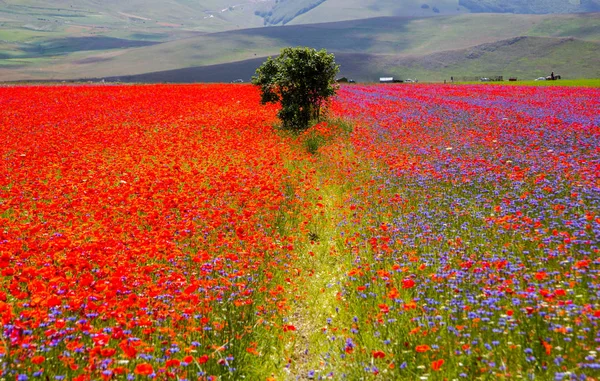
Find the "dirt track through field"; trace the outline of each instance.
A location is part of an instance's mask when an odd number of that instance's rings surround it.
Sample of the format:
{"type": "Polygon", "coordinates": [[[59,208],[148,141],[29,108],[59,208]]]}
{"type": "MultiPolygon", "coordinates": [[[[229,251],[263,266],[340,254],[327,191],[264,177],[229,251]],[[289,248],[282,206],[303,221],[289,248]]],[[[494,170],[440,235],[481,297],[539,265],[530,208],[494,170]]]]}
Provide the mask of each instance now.
{"type": "Polygon", "coordinates": [[[309,192],[310,207],[302,215],[304,219],[298,222],[299,228],[294,231],[302,236],[296,238],[298,242],[304,242],[296,247],[298,262],[293,264],[294,270],[302,273],[307,282],[298,286],[289,297],[293,308],[289,315],[289,323],[294,325],[296,332],[295,340],[289,343],[285,353],[291,353],[283,375],[286,380],[309,380],[333,374],[333,370],[323,357],[330,351],[330,333],[328,329],[328,322],[339,314],[340,298],[344,278],[353,259],[352,254],[346,247],[344,243],[345,238],[341,232],[340,225],[346,218],[350,207],[347,203],[357,182],[358,170],[354,167],[359,160],[353,160],[355,153],[349,143],[342,138],[338,138],[330,145],[321,148],[312,161],[303,169],[312,175],[312,188],[309,192]]]}

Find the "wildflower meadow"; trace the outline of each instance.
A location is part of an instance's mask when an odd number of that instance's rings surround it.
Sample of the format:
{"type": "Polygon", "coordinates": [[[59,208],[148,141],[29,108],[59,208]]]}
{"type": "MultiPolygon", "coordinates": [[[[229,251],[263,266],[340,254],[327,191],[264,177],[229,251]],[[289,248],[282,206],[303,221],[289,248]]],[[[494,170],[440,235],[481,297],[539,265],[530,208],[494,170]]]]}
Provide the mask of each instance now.
{"type": "Polygon", "coordinates": [[[325,120],[298,135],[278,129],[277,106],[261,105],[257,87],[237,85],[138,85],[15,86],[0,89],[0,380],[338,380],[600,380],[600,88],[417,84],[341,86],[325,120]]]}

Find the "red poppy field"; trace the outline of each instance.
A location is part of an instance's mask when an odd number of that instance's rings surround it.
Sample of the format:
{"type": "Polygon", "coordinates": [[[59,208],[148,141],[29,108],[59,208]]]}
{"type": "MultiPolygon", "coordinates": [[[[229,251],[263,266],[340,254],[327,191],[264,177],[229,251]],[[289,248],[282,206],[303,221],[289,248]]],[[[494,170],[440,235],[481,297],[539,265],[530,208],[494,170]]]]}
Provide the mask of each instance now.
{"type": "Polygon", "coordinates": [[[0,87],[0,317],[2,321],[0,372],[5,380],[231,380],[248,379],[557,380],[600,380],[600,258],[600,90],[592,88],[427,85],[343,86],[332,104],[330,117],[297,137],[276,129],[276,107],[260,105],[257,88],[244,85],[157,86],[0,87]]]}

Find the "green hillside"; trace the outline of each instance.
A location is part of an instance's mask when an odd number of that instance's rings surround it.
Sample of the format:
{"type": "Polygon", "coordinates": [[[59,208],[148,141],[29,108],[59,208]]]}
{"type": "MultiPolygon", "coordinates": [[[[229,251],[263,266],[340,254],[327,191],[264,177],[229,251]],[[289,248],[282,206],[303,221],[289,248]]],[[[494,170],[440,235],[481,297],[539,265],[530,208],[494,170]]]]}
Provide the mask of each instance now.
{"type": "MultiPolygon", "coordinates": [[[[476,12],[549,13],[600,10],[600,0],[425,0],[248,0],[239,2],[231,0],[171,0],[163,1],[153,0],[107,1],[87,0],[0,0],[0,57],[40,58],[49,54],[28,55],[18,54],[19,50],[46,51],[43,45],[52,40],[71,38],[106,37],[125,40],[140,41],[166,42],[204,34],[260,27],[267,25],[297,25],[387,17],[421,18],[448,15],[460,15],[476,12]]],[[[542,31],[541,37],[548,31],[542,31]]],[[[76,50],[69,47],[67,51],[76,50]]]]}
{"type": "Polygon", "coordinates": [[[303,23],[326,22],[384,16],[401,16],[420,17],[457,13],[458,0],[438,0],[431,6],[420,0],[263,0],[259,1],[207,0],[203,1],[183,0],[131,0],[126,1],[108,0],[104,1],[82,0],[1,0],[0,5],[0,40],[19,42],[66,36],[72,37],[94,35],[124,38],[165,40],[179,38],[182,32],[215,32],[289,23],[303,23]],[[298,18],[304,14],[309,17],[298,18]],[[9,38],[4,38],[9,33],[9,38]]]}
{"type": "MultiPolygon", "coordinates": [[[[461,81],[464,77],[475,78],[501,75],[507,78],[516,77],[521,81],[544,76],[553,71],[562,76],[565,81],[575,78],[600,78],[600,72],[596,64],[600,43],[583,41],[570,38],[563,39],[557,38],[523,37],[506,40],[465,49],[415,56],[388,55],[355,53],[336,53],[336,61],[342,66],[340,75],[362,82],[377,82],[381,76],[392,76],[397,79],[418,79],[422,81],[439,81],[448,80],[453,77],[461,81]],[[582,59],[573,62],[568,58],[577,53],[582,59]]],[[[237,79],[249,81],[266,57],[252,59],[223,64],[202,66],[153,72],[135,75],[108,77],[108,81],[141,82],[155,83],[160,82],[178,83],[201,82],[230,82],[237,79]]]]}
{"type": "Polygon", "coordinates": [[[41,32],[74,33],[93,33],[107,35],[120,34],[116,37],[138,33],[163,37],[179,30],[210,32],[261,26],[264,21],[254,13],[268,4],[275,5],[275,0],[263,2],[246,2],[238,6],[227,0],[207,0],[203,1],[181,0],[129,0],[125,1],[109,0],[100,1],[88,0],[2,0],[0,4],[0,29],[21,29],[41,32]]]}
{"type": "Polygon", "coordinates": [[[76,34],[100,34],[104,36],[125,38],[135,35],[162,40],[177,37],[180,31],[215,32],[271,25],[317,23],[388,16],[421,17],[460,14],[472,12],[501,13],[537,13],[542,14],[557,13],[600,12],[600,0],[382,0],[248,0],[244,1],[222,0],[165,0],[130,0],[126,1],[108,0],[1,0],[0,5],[0,31],[14,30],[23,32],[23,38],[35,37],[53,37],[52,33],[65,34],[72,37],[76,34]]]}
{"type": "Polygon", "coordinates": [[[436,0],[432,2],[427,0],[303,0],[282,0],[272,9],[272,14],[265,20],[270,24],[302,24],[352,20],[388,16],[419,17],[427,17],[441,15],[450,15],[469,12],[466,8],[460,6],[457,0],[436,0]]]}
{"type": "Polygon", "coordinates": [[[539,14],[556,13],[600,12],[600,0],[505,0],[459,0],[460,4],[472,12],[501,13],[539,14]]]}
{"type": "Polygon", "coordinates": [[[573,61],[573,57],[583,57],[571,64],[577,76],[600,76],[594,63],[600,59],[596,44],[600,41],[598,29],[600,14],[562,15],[518,15],[467,14],[432,18],[415,18],[393,17],[357,20],[343,22],[305,25],[290,25],[206,34],[156,44],[141,40],[97,39],[86,38],[75,40],[56,39],[44,42],[35,50],[28,46],[13,45],[10,49],[0,50],[4,57],[0,66],[0,80],[31,79],[55,79],[122,76],[236,62],[277,54],[282,47],[302,45],[326,49],[338,54],[352,54],[372,60],[377,72],[400,73],[399,66],[411,68],[411,76],[438,73],[485,74],[509,67],[518,74],[518,66],[529,67],[539,64],[541,71],[557,62],[573,61]],[[474,56],[467,51],[482,48],[484,53],[474,56]],[[440,62],[439,66],[426,64],[431,61],[440,62]],[[585,61],[593,67],[584,70],[585,61]],[[462,61],[461,55],[474,57],[462,61]],[[541,38],[517,39],[524,36],[541,38]],[[517,38],[516,43],[504,44],[517,38]],[[76,44],[80,50],[72,49],[76,44]]]}
{"type": "Polygon", "coordinates": [[[287,24],[288,23],[298,16],[307,12],[315,8],[325,2],[327,0],[281,0],[276,3],[274,7],[268,9],[258,14],[265,19],[265,25],[287,24]]]}
{"type": "Polygon", "coordinates": [[[479,13],[543,14],[594,12],[600,11],[600,0],[455,0],[281,0],[264,15],[266,24],[297,24],[318,23],[359,19],[387,16],[420,17],[461,14],[474,12],[479,13]]]}
{"type": "MultiPolygon", "coordinates": [[[[490,77],[494,76],[515,77],[525,80],[549,75],[552,71],[566,79],[581,78],[600,78],[600,68],[597,64],[600,50],[600,43],[568,38],[517,37],[515,38],[458,50],[441,52],[415,57],[377,57],[373,62],[383,71],[398,78],[418,78],[432,81],[464,77],[490,77]]],[[[370,78],[377,77],[371,74],[370,78]]]]}

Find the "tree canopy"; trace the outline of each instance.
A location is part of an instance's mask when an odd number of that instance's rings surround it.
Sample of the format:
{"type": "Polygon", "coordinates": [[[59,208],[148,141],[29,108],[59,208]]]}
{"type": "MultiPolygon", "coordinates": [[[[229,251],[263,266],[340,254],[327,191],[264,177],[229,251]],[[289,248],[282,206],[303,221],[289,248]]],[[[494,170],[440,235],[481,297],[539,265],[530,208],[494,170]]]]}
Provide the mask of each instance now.
{"type": "Polygon", "coordinates": [[[314,49],[305,47],[283,48],[280,55],[274,59],[270,57],[257,69],[256,73],[251,82],[261,88],[261,103],[281,103],[281,108],[278,115],[282,122],[285,129],[301,130],[307,128],[312,120],[319,119],[329,97],[333,96],[337,90],[335,79],[340,67],[335,62],[335,57],[324,49],[318,51],[314,49]]]}

